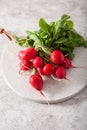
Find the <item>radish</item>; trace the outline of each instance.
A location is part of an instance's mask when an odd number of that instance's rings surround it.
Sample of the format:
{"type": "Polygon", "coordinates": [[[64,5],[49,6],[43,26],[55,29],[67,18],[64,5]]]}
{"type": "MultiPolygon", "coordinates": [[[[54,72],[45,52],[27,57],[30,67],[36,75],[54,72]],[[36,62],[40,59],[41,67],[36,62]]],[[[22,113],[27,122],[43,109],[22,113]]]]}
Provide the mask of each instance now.
{"type": "Polygon", "coordinates": [[[72,68],[82,68],[87,69],[86,65],[85,67],[83,67],[79,66],[81,67],[77,66],[72,65],[72,64],[71,60],[67,57],[64,57],[64,61],[62,65],[63,67],[67,69],[72,68]]]}
{"type": "Polygon", "coordinates": [[[43,81],[42,77],[38,74],[35,74],[31,75],[31,76],[29,81],[32,86],[41,93],[41,95],[45,96],[44,95],[42,91],[41,91],[43,87],[43,81]]]}
{"type": "Polygon", "coordinates": [[[30,76],[29,82],[32,86],[34,88],[38,91],[39,91],[42,96],[44,96],[45,99],[48,105],[49,105],[49,102],[46,97],[42,91],[43,87],[43,81],[42,77],[38,74],[34,74],[30,76]]]}
{"type": "Polygon", "coordinates": [[[37,53],[35,49],[33,48],[29,48],[25,50],[22,57],[22,60],[31,60],[35,58],[36,57],[36,53],[37,53]]]}
{"type": "Polygon", "coordinates": [[[54,50],[50,55],[50,61],[56,64],[62,64],[64,61],[64,57],[61,51],[57,50],[54,50]]]}
{"type": "Polygon", "coordinates": [[[39,68],[37,67],[42,68],[44,62],[43,61],[42,57],[38,56],[34,58],[33,61],[33,65],[35,68],[39,68]]]}
{"type": "Polygon", "coordinates": [[[22,55],[23,57],[24,50],[22,50],[18,52],[18,57],[21,61],[22,59],[22,55]]]}
{"type": "Polygon", "coordinates": [[[43,74],[43,68],[37,67],[37,70],[40,75],[43,74]]]}
{"type": "Polygon", "coordinates": [[[20,70],[22,70],[26,71],[30,69],[32,65],[33,64],[29,61],[23,60],[20,62],[20,70]]]}
{"type": "Polygon", "coordinates": [[[43,68],[43,74],[48,75],[48,76],[54,73],[54,66],[51,64],[50,63],[46,64],[43,68]]]}
{"type": "Polygon", "coordinates": [[[72,67],[72,63],[70,59],[68,57],[64,57],[64,63],[63,64],[64,68],[68,68],[67,69],[72,67]]]}
{"type": "Polygon", "coordinates": [[[31,74],[30,81],[31,84],[36,90],[41,91],[43,87],[43,82],[42,77],[38,74],[33,74],[32,76],[31,74]]]}
{"type": "Polygon", "coordinates": [[[66,79],[66,71],[64,67],[61,66],[57,68],[56,71],[56,77],[62,79],[66,79]]]}

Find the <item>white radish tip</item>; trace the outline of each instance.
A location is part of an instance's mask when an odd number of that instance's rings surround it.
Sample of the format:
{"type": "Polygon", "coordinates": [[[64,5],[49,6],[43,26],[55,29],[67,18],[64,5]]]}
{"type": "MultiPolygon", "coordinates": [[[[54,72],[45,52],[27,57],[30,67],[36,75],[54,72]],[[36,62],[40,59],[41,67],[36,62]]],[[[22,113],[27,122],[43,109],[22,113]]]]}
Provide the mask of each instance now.
{"type": "Polygon", "coordinates": [[[46,103],[49,105],[49,102],[47,98],[43,92],[41,91],[39,91],[41,95],[45,98],[46,103]]]}

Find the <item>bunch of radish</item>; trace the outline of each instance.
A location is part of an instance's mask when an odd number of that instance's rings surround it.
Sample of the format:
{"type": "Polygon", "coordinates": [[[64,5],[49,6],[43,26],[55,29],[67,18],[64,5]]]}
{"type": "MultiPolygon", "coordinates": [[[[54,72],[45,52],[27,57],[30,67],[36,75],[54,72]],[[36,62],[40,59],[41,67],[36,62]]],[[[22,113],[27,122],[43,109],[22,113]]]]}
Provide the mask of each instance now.
{"type": "Polygon", "coordinates": [[[68,57],[64,56],[62,52],[60,50],[56,50],[52,51],[50,55],[49,56],[49,62],[47,63],[45,63],[43,57],[42,57],[38,55],[37,54],[37,50],[36,52],[35,48],[27,48],[27,49],[19,51],[18,54],[18,56],[20,60],[20,71],[30,71],[34,68],[35,69],[35,73],[33,74],[31,74],[29,81],[29,82],[32,86],[33,87],[37,90],[44,96],[43,91],[42,93],[43,84],[43,80],[42,75],[47,76],[54,76],[59,79],[67,79],[66,77],[67,73],[67,69],[69,69],[73,67],[75,68],[75,66],[73,66],[71,61],[68,57]]]}

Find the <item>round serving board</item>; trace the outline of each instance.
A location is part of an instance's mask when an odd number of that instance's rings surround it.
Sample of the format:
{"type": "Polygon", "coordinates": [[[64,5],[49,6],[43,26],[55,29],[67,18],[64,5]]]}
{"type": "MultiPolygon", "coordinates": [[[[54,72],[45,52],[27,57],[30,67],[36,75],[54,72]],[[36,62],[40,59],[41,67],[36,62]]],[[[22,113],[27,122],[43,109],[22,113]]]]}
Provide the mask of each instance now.
{"type": "MultiPolygon", "coordinates": [[[[45,99],[44,97],[29,84],[29,78],[31,74],[30,72],[26,72],[21,74],[19,74],[19,64],[20,62],[17,56],[17,54],[19,51],[25,49],[19,46],[14,42],[10,42],[7,47],[4,51],[3,55],[2,56],[2,72],[5,79],[9,87],[15,92],[21,96],[28,99],[33,101],[42,103],[46,103],[46,100],[47,99],[49,102],[50,103],[55,103],[67,100],[74,96],[80,92],[86,87],[87,83],[87,69],[80,68],[74,69],[73,68],[67,71],[67,78],[70,80],[55,80],[50,77],[44,77],[44,85],[43,90],[42,90],[46,97],[47,98],[45,99]]],[[[80,66],[87,66],[87,48],[81,47],[79,47],[75,49],[75,57],[73,61],[73,65],[80,66]]]]}

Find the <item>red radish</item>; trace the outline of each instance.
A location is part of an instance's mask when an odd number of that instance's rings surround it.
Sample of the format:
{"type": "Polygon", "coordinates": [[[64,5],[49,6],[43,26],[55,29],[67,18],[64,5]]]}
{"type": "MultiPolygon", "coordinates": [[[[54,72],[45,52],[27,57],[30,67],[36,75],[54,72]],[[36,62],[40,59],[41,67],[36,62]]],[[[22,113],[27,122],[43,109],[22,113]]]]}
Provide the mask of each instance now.
{"type": "Polygon", "coordinates": [[[39,91],[41,95],[45,97],[45,99],[49,106],[49,103],[46,97],[42,91],[43,85],[43,81],[42,77],[38,74],[34,74],[32,75],[31,76],[29,80],[29,82],[32,86],[33,87],[38,91],[39,91]]]}
{"type": "Polygon", "coordinates": [[[65,66],[66,69],[73,68],[82,68],[87,69],[86,65],[85,67],[83,67],[79,66],[81,67],[77,66],[72,65],[72,64],[71,60],[67,57],[64,57],[64,63],[62,64],[64,68],[65,66]]]}
{"type": "Polygon", "coordinates": [[[32,64],[31,63],[30,61],[22,60],[20,63],[20,70],[22,70],[26,71],[30,69],[32,64]]]}
{"type": "Polygon", "coordinates": [[[50,57],[50,61],[56,64],[62,64],[64,61],[64,57],[61,51],[57,50],[55,50],[51,53],[50,57]]]}
{"type": "Polygon", "coordinates": [[[32,86],[37,90],[44,96],[44,95],[41,90],[42,90],[43,86],[43,81],[42,77],[38,74],[35,74],[31,75],[31,76],[29,81],[32,86]]]}
{"type": "Polygon", "coordinates": [[[38,67],[37,69],[38,73],[43,74],[43,68],[38,67]]]}
{"type": "Polygon", "coordinates": [[[49,75],[53,74],[54,70],[54,66],[51,64],[50,63],[46,64],[43,68],[43,74],[48,75],[49,75]]]}
{"type": "Polygon", "coordinates": [[[64,67],[61,66],[57,68],[56,73],[56,77],[62,79],[66,79],[66,71],[64,67]]]}
{"type": "Polygon", "coordinates": [[[29,48],[25,50],[22,57],[23,60],[30,60],[35,58],[36,57],[36,53],[37,53],[35,49],[33,48],[29,48]]]}
{"type": "Polygon", "coordinates": [[[21,61],[22,59],[22,55],[23,57],[24,50],[22,50],[18,52],[18,57],[21,61]]]}
{"type": "Polygon", "coordinates": [[[72,67],[72,63],[70,59],[68,57],[64,57],[64,61],[63,66],[66,68],[71,68],[72,67]]]}
{"type": "Polygon", "coordinates": [[[43,61],[42,57],[38,56],[34,58],[33,61],[33,65],[35,68],[40,67],[38,68],[42,68],[44,62],[43,61]]]}

